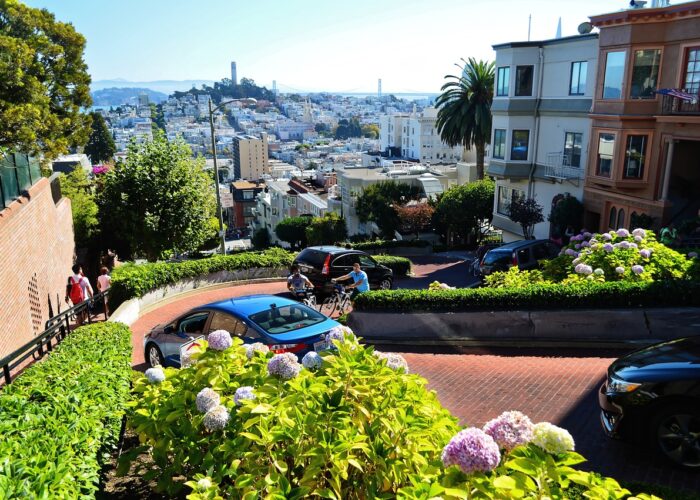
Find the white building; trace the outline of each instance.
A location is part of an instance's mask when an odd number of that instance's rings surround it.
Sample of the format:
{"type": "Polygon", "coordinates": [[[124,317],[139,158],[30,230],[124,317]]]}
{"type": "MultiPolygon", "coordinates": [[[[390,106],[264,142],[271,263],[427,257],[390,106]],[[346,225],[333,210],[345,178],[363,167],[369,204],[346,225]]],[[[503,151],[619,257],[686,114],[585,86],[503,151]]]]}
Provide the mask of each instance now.
{"type": "Polygon", "coordinates": [[[589,112],[591,108],[594,89],[598,50],[598,34],[587,34],[542,41],[506,43],[492,46],[496,52],[496,76],[494,97],[492,107],[492,135],[487,174],[496,177],[493,226],[503,231],[504,242],[523,238],[521,227],[508,218],[508,204],[517,196],[534,197],[543,208],[545,222],[535,225],[535,238],[550,238],[550,225],[547,220],[554,203],[568,194],[581,200],[587,159],[590,130],[589,112]]]}

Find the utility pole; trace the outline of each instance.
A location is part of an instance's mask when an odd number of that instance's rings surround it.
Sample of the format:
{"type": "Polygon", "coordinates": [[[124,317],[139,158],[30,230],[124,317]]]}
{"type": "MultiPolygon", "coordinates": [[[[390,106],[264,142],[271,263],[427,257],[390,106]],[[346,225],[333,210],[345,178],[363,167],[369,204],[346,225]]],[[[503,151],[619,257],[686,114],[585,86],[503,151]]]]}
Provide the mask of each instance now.
{"type": "Polygon", "coordinates": [[[221,251],[222,255],[226,255],[225,238],[225,234],[223,220],[223,213],[220,196],[219,181],[219,172],[217,162],[216,147],[216,143],[213,118],[213,112],[228,103],[223,103],[213,109],[211,97],[208,102],[210,127],[211,131],[212,150],[215,176],[215,184],[217,207],[217,213],[219,221],[219,233],[221,241],[221,251]]]}

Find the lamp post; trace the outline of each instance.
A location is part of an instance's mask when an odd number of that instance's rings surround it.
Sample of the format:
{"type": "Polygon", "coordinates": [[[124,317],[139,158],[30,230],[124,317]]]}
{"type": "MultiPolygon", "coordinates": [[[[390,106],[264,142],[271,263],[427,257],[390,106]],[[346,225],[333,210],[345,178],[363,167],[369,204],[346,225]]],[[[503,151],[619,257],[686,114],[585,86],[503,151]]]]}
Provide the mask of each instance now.
{"type": "Polygon", "coordinates": [[[213,118],[213,113],[222,107],[233,102],[242,101],[250,101],[246,98],[242,99],[233,99],[221,102],[220,104],[213,108],[211,97],[208,102],[210,127],[211,131],[212,150],[215,176],[215,183],[217,206],[217,214],[219,221],[219,232],[221,240],[221,251],[222,255],[226,255],[225,240],[225,236],[223,220],[223,211],[221,203],[219,187],[219,172],[217,162],[216,147],[216,143],[213,118]]]}

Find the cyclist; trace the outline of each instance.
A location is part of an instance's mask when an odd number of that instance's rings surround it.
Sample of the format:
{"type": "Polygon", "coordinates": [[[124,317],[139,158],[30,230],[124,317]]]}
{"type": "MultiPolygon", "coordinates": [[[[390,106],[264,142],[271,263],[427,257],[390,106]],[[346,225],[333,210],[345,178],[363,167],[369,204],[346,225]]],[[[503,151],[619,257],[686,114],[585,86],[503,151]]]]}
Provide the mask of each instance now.
{"type": "Polygon", "coordinates": [[[287,281],[288,290],[297,298],[306,298],[307,293],[314,288],[313,285],[305,275],[301,274],[298,265],[294,264],[291,267],[291,273],[288,278],[287,281]]]}
{"type": "Polygon", "coordinates": [[[362,271],[359,262],[355,262],[353,265],[353,271],[345,275],[332,280],[332,282],[341,281],[351,279],[353,280],[353,284],[347,286],[346,289],[351,289],[350,299],[354,300],[357,295],[370,289],[368,279],[366,272],[362,271]]]}

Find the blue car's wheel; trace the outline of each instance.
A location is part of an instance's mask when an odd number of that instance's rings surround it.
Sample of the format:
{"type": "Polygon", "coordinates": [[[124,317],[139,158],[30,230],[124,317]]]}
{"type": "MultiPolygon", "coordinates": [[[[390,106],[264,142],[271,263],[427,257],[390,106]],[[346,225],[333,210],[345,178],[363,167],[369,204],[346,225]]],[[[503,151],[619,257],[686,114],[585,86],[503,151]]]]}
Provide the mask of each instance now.
{"type": "Polygon", "coordinates": [[[146,349],[146,359],[150,367],[163,366],[165,361],[163,356],[158,346],[153,343],[148,343],[146,349]]]}

